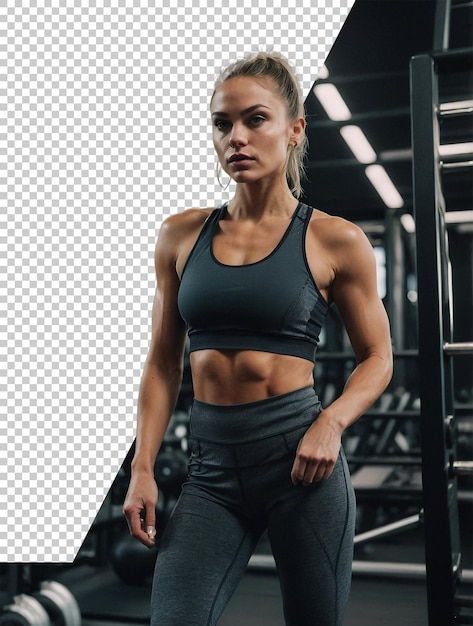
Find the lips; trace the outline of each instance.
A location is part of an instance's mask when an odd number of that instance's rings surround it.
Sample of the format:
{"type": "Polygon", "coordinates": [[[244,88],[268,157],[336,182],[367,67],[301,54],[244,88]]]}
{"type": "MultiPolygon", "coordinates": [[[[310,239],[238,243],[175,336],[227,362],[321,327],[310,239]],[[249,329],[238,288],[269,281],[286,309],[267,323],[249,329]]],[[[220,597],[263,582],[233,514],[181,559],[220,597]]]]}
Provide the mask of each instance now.
{"type": "Polygon", "coordinates": [[[229,157],[228,162],[229,163],[235,163],[248,161],[253,160],[252,157],[242,153],[237,153],[229,157]]]}

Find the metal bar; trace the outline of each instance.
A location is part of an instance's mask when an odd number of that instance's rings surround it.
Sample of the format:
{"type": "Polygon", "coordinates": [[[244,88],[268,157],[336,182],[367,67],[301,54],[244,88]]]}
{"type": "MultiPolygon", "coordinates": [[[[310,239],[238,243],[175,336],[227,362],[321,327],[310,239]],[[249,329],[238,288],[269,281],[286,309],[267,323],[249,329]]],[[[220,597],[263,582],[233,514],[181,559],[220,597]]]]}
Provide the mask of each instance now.
{"type": "MultiPolygon", "coordinates": [[[[445,260],[443,256],[445,230],[443,222],[444,202],[441,188],[439,164],[438,89],[434,61],[431,55],[420,55],[412,58],[410,68],[412,124],[414,213],[416,222],[416,250],[418,289],[419,365],[419,387],[421,402],[422,472],[424,500],[424,533],[426,553],[427,587],[429,622],[430,626],[446,626],[455,624],[453,560],[459,551],[456,528],[458,524],[457,505],[449,479],[449,454],[446,448],[446,429],[445,416],[450,413],[448,392],[450,387],[444,361],[444,335],[448,317],[445,313],[445,260]]],[[[441,58],[446,60],[448,53],[442,53],[441,58]]]]}
{"type": "Polygon", "coordinates": [[[434,25],[434,36],[433,45],[435,50],[447,50],[449,47],[451,0],[436,0],[436,7],[434,25]]]}
{"type": "Polygon", "coordinates": [[[399,216],[396,211],[393,209],[385,212],[384,224],[385,226],[385,239],[384,237],[386,260],[386,292],[385,304],[389,318],[391,322],[391,332],[393,344],[399,349],[405,348],[405,336],[404,311],[405,307],[404,288],[404,279],[406,271],[404,264],[404,249],[401,230],[402,228],[399,216]]]}
{"type": "Polygon", "coordinates": [[[387,501],[394,502],[412,502],[417,504],[421,504],[422,496],[422,489],[420,485],[416,487],[410,486],[392,486],[381,484],[380,485],[366,486],[355,486],[356,495],[359,500],[374,502],[378,503],[387,501]]]}
{"type": "Polygon", "coordinates": [[[445,216],[445,220],[447,224],[460,224],[473,223],[473,210],[465,210],[458,211],[451,211],[447,212],[445,216]]]}
{"type": "MultiPolygon", "coordinates": [[[[347,158],[345,159],[335,159],[313,160],[307,163],[308,168],[312,169],[345,168],[351,167],[361,169],[367,166],[354,158],[347,158]]],[[[379,154],[379,158],[372,164],[382,164],[388,162],[404,162],[411,161],[412,157],[407,150],[401,150],[396,152],[392,151],[385,155],[379,154]]],[[[469,160],[463,161],[441,161],[440,165],[442,169],[449,170],[467,168],[473,166],[473,161],[469,160]]],[[[469,152],[465,154],[471,154],[469,152]]]]}
{"type": "Polygon", "coordinates": [[[447,162],[441,161],[440,163],[440,167],[444,170],[449,170],[466,168],[473,167],[473,160],[469,160],[467,161],[451,162],[447,162]]]}
{"type": "Polygon", "coordinates": [[[426,574],[426,569],[425,564],[421,563],[389,562],[355,561],[353,563],[353,574],[357,575],[371,575],[421,580],[425,580],[426,574]]]}
{"type": "MultiPolygon", "coordinates": [[[[353,561],[353,574],[380,575],[390,577],[398,577],[423,580],[426,578],[426,566],[422,563],[390,562],[353,561]]],[[[462,581],[466,583],[473,583],[473,570],[463,570],[462,577],[462,581]]]]}
{"type": "Polygon", "coordinates": [[[452,465],[452,469],[453,473],[457,475],[468,476],[473,476],[473,461],[455,461],[452,465]]]}
{"type": "MultiPolygon", "coordinates": [[[[360,67],[360,73],[341,74],[337,74],[336,80],[337,84],[365,84],[371,80],[375,81],[388,79],[392,81],[397,78],[405,79],[406,73],[404,69],[396,71],[388,71],[369,72],[361,73],[362,69],[360,67]]],[[[329,77],[325,79],[318,79],[317,82],[333,82],[333,78],[329,77]]],[[[343,69],[341,66],[339,70],[343,69]]]]}
{"type": "Polygon", "coordinates": [[[402,419],[413,419],[420,418],[420,410],[405,410],[401,411],[393,410],[380,411],[372,410],[368,410],[363,416],[372,419],[387,419],[391,418],[402,419]]]}
{"type": "Polygon", "coordinates": [[[444,353],[450,355],[458,355],[473,354],[473,342],[460,342],[456,343],[445,343],[443,347],[444,353]]]}
{"type": "Polygon", "coordinates": [[[452,7],[452,9],[457,9],[473,7],[473,1],[471,0],[466,2],[455,4],[452,7]]]}
{"type": "MultiPolygon", "coordinates": [[[[352,566],[353,574],[370,575],[378,575],[390,577],[400,577],[404,578],[424,580],[426,576],[426,566],[422,563],[388,562],[363,561],[354,560],[352,566]]],[[[270,571],[276,573],[276,567],[273,555],[254,554],[251,557],[248,564],[249,569],[270,571]]],[[[473,570],[463,570],[462,575],[462,581],[466,583],[473,583],[473,570]]]]}
{"type": "Polygon", "coordinates": [[[422,516],[421,513],[413,515],[401,520],[362,533],[355,536],[354,541],[355,545],[390,535],[405,529],[419,526],[422,522],[422,516]]]}
{"type": "MultiPolygon", "coordinates": [[[[389,119],[397,117],[407,117],[410,115],[410,111],[408,107],[397,107],[397,108],[377,110],[370,110],[369,112],[359,113],[353,113],[350,119],[350,123],[357,124],[368,121],[379,119],[389,119]]],[[[311,119],[310,116],[307,122],[307,126],[309,129],[322,128],[338,128],[344,125],[347,122],[340,122],[332,120],[320,119],[311,119]]],[[[342,82],[337,77],[337,85],[342,82]]],[[[364,79],[358,76],[357,80],[361,81],[364,79]]],[[[385,75],[382,79],[386,79],[385,75]]]]}
{"type": "Polygon", "coordinates": [[[408,466],[421,466],[422,461],[420,456],[367,456],[347,455],[346,456],[348,463],[356,465],[377,465],[408,466]]]}
{"type": "Polygon", "coordinates": [[[458,108],[443,108],[441,104],[439,114],[442,118],[447,116],[450,117],[468,115],[473,113],[473,106],[469,106],[458,108]]]}
{"type": "MultiPolygon", "coordinates": [[[[324,360],[354,360],[355,356],[353,352],[324,352],[322,348],[317,354],[317,361],[324,360]]],[[[418,350],[410,349],[404,350],[394,350],[393,355],[395,359],[402,358],[417,358],[419,354],[418,350]]]]}
{"type": "Polygon", "coordinates": [[[473,597],[469,596],[461,595],[457,595],[455,598],[455,602],[458,606],[465,607],[473,607],[473,597]]]}
{"type": "Polygon", "coordinates": [[[453,67],[459,69],[465,69],[473,67],[473,56],[471,47],[459,48],[439,51],[435,50],[429,55],[435,63],[443,68],[453,67]]]}
{"type": "MultiPolygon", "coordinates": [[[[357,497],[360,501],[367,502],[374,502],[378,504],[381,502],[412,502],[415,504],[421,504],[423,494],[421,486],[415,487],[409,485],[392,487],[388,485],[383,484],[379,486],[368,487],[355,487],[357,497]]],[[[457,496],[458,502],[462,502],[471,505],[473,502],[473,494],[471,490],[458,490],[457,496]]]]}

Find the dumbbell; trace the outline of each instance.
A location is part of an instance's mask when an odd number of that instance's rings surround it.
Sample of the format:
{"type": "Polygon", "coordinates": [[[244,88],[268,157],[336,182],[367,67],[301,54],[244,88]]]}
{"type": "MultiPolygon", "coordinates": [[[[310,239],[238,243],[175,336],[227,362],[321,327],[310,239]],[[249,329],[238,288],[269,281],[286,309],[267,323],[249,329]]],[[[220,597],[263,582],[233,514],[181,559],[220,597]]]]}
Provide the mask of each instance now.
{"type": "Polygon", "coordinates": [[[40,584],[40,590],[30,595],[24,594],[14,597],[14,603],[5,608],[0,618],[0,626],[81,626],[82,621],[79,607],[74,597],[66,587],[55,581],[45,581],[40,584]]]}
{"type": "Polygon", "coordinates": [[[48,614],[39,601],[32,597],[24,594],[13,597],[14,603],[4,607],[0,617],[0,626],[51,626],[51,622],[48,614]]]}
{"type": "Polygon", "coordinates": [[[56,581],[43,581],[40,585],[40,591],[32,595],[42,604],[50,617],[53,626],[82,626],[81,613],[77,602],[71,592],[63,585],[56,581]]]}

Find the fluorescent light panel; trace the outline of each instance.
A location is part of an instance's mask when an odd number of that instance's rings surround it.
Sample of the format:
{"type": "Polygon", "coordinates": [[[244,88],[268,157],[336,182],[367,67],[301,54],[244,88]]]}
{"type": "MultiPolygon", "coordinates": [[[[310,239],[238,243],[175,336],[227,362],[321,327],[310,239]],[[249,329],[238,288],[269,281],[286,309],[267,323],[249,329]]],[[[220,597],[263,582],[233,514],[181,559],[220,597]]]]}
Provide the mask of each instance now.
{"type": "Polygon", "coordinates": [[[406,214],[401,215],[400,220],[402,225],[406,231],[408,233],[413,234],[415,231],[415,223],[414,219],[412,215],[408,213],[404,213],[406,214]]]}
{"type": "Polygon", "coordinates": [[[383,166],[376,164],[366,166],[365,172],[368,178],[388,208],[401,208],[404,204],[403,200],[398,191],[392,182],[383,166]]]}
{"type": "Polygon", "coordinates": [[[351,119],[351,113],[335,85],[328,83],[320,83],[315,85],[313,90],[320,103],[326,112],[329,118],[334,121],[346,121],[351,119]]]}
{"type": "MultiPolygon", "coordinates": [[[[372,162],[377,161],[377,156],[371,145],[360,128],[354,125],[345,125],[340,129],[340,133],[359,162],[369,164],[365,171],[366,175],[373,185],[388,208],[401,208],[405,203],[383,167],[372,162]]],[[[334,121],[347,121],[351,119],[351,112],[336,87],[330,83],[317,83],[312,90],[330,119],[334,121]]]]}
{"type": "Polygon", "coordinates": [[[340,128],[340,132],[342,136],[357,160],[362,163],[366,164],[375,162],[377,160],[377,156],[371,145],[361,129],[357,126],[353,125],[346,125],[340,128]]]}

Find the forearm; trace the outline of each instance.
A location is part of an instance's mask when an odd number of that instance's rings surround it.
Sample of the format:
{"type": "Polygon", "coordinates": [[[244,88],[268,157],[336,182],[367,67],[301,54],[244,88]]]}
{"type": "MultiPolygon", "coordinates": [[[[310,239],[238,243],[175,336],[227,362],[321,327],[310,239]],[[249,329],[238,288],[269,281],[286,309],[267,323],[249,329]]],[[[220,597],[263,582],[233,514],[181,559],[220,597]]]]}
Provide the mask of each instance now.
{"type": "Polygon", "coordinates": [[[359,363],[346,382],[342,394],[325,409],[320,417],[332,424],[343,431],[356,421],[373,404],[386,388],[392,376],[392,357],[390,353],[384,356],[373,355],[359,363]]]}
{"type": "Polygon", "coordinates": [[[141,381],[138,402],[135,453],[131,466],[133,471],[153,472],[155,460],[163,440],[173,412],[175,407],[182,380],[182,368],[179,367],[163,370],[154,364],[147,362],[144,368],[141,381]]]}

